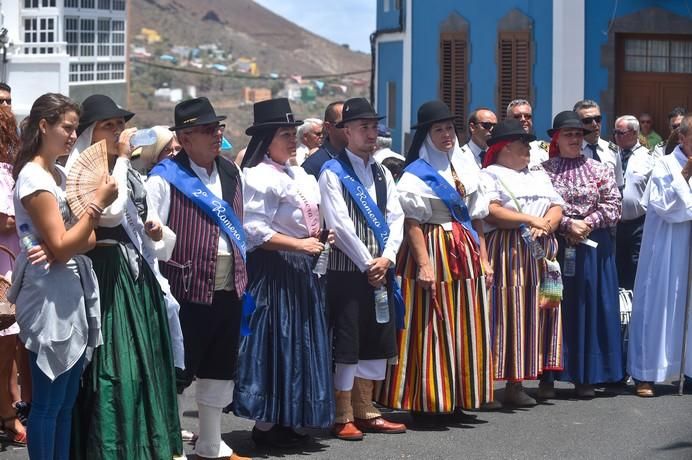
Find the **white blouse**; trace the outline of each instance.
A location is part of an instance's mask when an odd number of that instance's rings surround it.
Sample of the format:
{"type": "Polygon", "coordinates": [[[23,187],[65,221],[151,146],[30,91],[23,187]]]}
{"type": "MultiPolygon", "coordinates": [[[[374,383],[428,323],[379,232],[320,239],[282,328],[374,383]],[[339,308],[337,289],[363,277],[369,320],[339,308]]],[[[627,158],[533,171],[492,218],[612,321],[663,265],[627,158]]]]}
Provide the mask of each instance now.
{"type": "MultiPolygon", "coordinates": [[[[301,206],[303,200],[315,205],[320,204],[320,194],[316,179],[304,171],[301,167],[281,165],[267,158],[263,162],[252,168],[247,168],[243,170],[245,184],[244,195],[244,229],[247,235],[248,250],[252,250],[270,240],[274,234],[278,233],[297,238],[305,238],[311,236],[306,223],[301,206]]],[[[320,223],[320,217],[316,216],[320,223]]]]}
{"type": "MultiPolygon", "coordinates": [[[[528,168],[518,171],[497,164],[493,164],[482,170],[481,183],[489,201],[498,203],[505,208],[534,216],[543,217],[550,207],[556,205],[564,206],[564,201],[554,188],[548,176],[543,169],[532,170],[528,168]],[[521,208],[519,210],[510,194],[510,190],[521,208]]],[[[486,233],[495,229],[493,225],[484,222],[484,228],[486,233]]]]}
{"type": "MultiPolygon", "coordinates": [[[[463,185],[466,193],[464,200],[472,220],[482,219],[488,215],[488,207],[489,203],[479,181],[479,171],[473,160],[466,159],[456,140],[454,147],[448,152],[443,152],[435,148],[428,136],[419,153],[419,157],[428,162],[451,186],[455,187],[451,170],[453,165],[457,177],[463,185]]],[[[407,172],[402,175],[397,187],[399,192],[401,206],[407,218],[423,223],[440,224],[445,231],[452,231],[452,217],[448,208],[432,189],[419,178],[413,174],[407,172]]]]}

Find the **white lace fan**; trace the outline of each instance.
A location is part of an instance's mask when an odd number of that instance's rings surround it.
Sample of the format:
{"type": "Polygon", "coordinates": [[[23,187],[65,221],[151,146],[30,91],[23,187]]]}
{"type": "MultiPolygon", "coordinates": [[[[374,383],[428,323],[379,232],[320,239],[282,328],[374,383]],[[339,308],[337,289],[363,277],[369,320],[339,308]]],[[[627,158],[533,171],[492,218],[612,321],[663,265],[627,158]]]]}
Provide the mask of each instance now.
{"type": "Polygon", "coordinates": [[[104,174],[108,174],[108,167],[107,148],[105,139],[90,146],[81,152],[69,170],[66,185],[66,194],[68,203],[73,213],[79,218],[84,214],[90,204],[93,200],[95,193],[101,182],[104,174]]]}

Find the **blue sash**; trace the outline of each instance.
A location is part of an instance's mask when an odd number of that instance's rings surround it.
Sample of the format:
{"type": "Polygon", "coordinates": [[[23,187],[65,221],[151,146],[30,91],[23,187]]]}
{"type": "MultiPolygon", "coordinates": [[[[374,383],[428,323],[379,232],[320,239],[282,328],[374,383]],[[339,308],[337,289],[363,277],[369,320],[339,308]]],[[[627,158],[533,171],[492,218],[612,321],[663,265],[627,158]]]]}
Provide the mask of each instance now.
{"type": "MultiPolygon", "coordinates": [[[[380,253],[384,250],[386,244],[389,237],[389,228],[384,215],[365,189],[349,163],[336,158],[328,161],[322,166],[322,171],[327,169],[336,174],[363,215],[368,226],[373,232],[378,242],[380,253]]],[[[397,325],[398,329],[404,329],[404,319],[405,311],[403,298],[400,287],[396,280],[394,269],[390,268],[388,271],[388,281],[392,289],[392,293],[396,315],[397,325]]]]}
{"type": "Polygon", "coordinates": [[[409,172],[417,177],[430,187],[433,191],[448,208],[454,220],[458,222],[466,228],[471,234],[476,244],[480,244],[478,234],[473,228],[467,206],[457,190],[448,183],[437,171],[433,169],[429,163],[424,160],[419,158],[410,164],[405,168],[405,172],[409,172]]]}
{"type": "MultiPolygon", "coordinates": [[[[189,199],[207,215],[229,238],[239,251],[244,261],[246,260],[246,237],[242,224],[229,203],[213,194],[201,181],[195,174],[183,167],[177,162],[169,158],[159,163],[151,170],[150,175],[162,177],[189,199]]],[[[255,308],[254,298],[246,291],[243,295],[241,326],[241,333],[245,336],[250,335],[249,319],[255,308]]]]}

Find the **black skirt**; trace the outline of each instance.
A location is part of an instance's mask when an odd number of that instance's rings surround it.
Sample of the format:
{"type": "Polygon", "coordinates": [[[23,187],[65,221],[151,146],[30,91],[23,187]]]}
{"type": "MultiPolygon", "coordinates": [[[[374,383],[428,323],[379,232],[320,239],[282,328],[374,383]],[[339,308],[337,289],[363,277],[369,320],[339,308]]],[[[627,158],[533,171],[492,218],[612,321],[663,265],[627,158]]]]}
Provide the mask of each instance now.
{"type": "Polygon", "coordinates": [[[375,313],[374,289],[368,282],[367,273],[340,271],[329,271],[327,275],[327,307],[329,326],[332,331],[334,360],[336,363],[355,364],[360,360],[389,359],[397,356],[396,329],[395,313],[392,300],[391,287],[388,285],[390,318],[389,322],[384,324],[377,323],[375,313]]]}

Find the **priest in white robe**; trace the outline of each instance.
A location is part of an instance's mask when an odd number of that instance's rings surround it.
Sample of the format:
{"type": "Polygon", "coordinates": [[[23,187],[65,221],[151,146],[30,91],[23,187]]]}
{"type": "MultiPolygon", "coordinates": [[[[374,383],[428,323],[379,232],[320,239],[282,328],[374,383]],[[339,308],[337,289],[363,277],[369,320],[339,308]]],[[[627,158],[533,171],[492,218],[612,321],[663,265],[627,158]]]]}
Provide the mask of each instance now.
{"type": "MultiPolygon", "coordinates": [[[[633,304],[629,333],[628,371],[637,382],[636,393],[640,396],[654,396],[652,383],[676,379],[680,372],[685,311],[688,301],[688,285],[691,281],[690,264],[690,250],[692,240],[692,114],[684,118],[680,128],[680,145],[669,155],[657,160],[644,197],[648,204],[639,264],[635,280],[633,304]]],[[[684,373],[692,377],[692,325],[688,330],[684,373]]]]}

